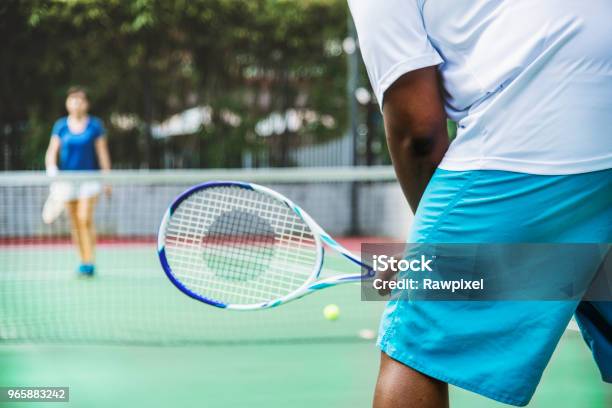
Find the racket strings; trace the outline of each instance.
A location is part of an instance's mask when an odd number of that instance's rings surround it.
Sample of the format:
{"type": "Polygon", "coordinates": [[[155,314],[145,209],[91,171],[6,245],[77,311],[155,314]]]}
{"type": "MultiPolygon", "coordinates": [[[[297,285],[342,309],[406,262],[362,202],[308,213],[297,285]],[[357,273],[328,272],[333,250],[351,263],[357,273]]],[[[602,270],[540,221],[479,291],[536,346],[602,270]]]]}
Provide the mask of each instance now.
{"type": "Polygon", "coordinates": [[[194,194],[180,204],[171,217],[166,230],[166,253],[173,272],[178,279],[191,290],[209,299],[228,304],[251,304],[269,301],[282,297],[298,289],[313,273],[317,258],[317,248],[316,241],[307,224],[288,207],[284,203],[262,193],[237,187],[216,187],[206,189],[194,194]]]}

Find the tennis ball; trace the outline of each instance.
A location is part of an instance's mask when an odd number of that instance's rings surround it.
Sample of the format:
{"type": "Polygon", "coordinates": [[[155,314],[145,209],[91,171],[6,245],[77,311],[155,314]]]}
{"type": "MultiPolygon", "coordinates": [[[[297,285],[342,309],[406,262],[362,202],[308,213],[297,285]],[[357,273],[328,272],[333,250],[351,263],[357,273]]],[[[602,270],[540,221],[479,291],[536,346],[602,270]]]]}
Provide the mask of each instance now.
{"type": "Polygon", "coordinates": [[[326,319],[332,321],[337,320],[339,316],[340,310],[338,306],[334,304],[328,304],[323,310],[323,314],[325,318],[326,319]]]}

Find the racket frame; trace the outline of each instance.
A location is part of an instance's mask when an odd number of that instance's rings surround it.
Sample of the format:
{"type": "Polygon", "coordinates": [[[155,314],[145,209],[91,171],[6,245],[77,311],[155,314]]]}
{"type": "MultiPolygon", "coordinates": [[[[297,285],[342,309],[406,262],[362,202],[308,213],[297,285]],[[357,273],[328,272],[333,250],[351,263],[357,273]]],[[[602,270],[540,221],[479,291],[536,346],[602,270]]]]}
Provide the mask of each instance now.
{"type": "Polygon", "coordinates": [[[281,194],[267,187],[251,183],[235,181],[212,181],[193,186],[182,193],[170,204],[163,217],[159,229],[157,246],[158,256],[162,267],[167,277],[180,291],[194,299],[219,308],[234,310],[255,310],[275,307],[300,298],[315,291],[341,284],[355,282],[360,282],[364,279],[362,274],[341,274],[318,280],[323,268],[325,251],[324,245],[332,249],[361,267],[368,269],[368,276],[373,276],[373,269],[362,262],[353,254],[337,242],[318,225],[311,216],[292,201],[281,194]],[[175,277],[166,257],[165,246],[166,229],[174,212],[189,197],[201,191],[216,187],[236,187],[254,191],[271,197],[284,204],[306,223],[313,233],[316,249],[316,257],[311,275],[299,288],[280,298],[269,301],[252,304],[227,304],[211,299],[191,290],[175,277]]]}
{"type": "Polygon", "coordinates": [[[49,225],[59,219],[65,209],[65,204],[74,187],[69,182],[63,181],[55,181],[50,184],[48,197],[43,205],[41,216],[42,219],[45,224],[49,225]]]}

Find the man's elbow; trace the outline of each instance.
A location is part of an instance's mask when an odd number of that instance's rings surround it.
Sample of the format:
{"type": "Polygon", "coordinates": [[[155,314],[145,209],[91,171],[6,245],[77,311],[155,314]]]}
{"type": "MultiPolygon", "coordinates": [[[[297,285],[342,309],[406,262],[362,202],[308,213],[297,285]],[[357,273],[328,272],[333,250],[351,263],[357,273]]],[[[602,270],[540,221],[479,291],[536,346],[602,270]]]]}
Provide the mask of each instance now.
{"type": "Polygon", "coordinates": [[[414,157],[427,157],[433,154],[440,145],[448,142],[446,126],[441,126],[439,122],[424,122],[417,124],[408,124],[387,129],[386,135],[387,141],[389,146],[395,146],[405,153],[407,153],[414,157]]]}
{"type": "Polygon", "coordinates": [[[448,138],[446,126],[446,119],[438,76],[437,68],[432,66],[409,72],[401,77],[391,85],[384,94],[383,113],[387,137],[390,148],[402,150],[402,154],[408,154],[414,157],[438,154],[444,145],[448,145],[448,138]]]}

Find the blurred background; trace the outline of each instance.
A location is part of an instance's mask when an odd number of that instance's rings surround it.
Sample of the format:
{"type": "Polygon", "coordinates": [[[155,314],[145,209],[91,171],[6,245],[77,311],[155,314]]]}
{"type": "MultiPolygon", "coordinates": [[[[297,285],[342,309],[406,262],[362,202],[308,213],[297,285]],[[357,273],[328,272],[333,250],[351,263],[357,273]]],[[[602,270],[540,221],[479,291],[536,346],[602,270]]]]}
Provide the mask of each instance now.
{"type": "Polygon", "coordinates": [[[0,5],[1,66],[0,109],[0,168],[4,170],[40,169],[53,122],[64,113],[65,92],[72,84],[87,87],[93,114],[102,118],[107,128],[114,167],[123,169],[208,168],[368,165],[389,163],[379,110],[370,90],[345,2],[336,0],[287,1],[197,0],[155,1],[83,0],[5,0],[0,5]]]}
{"type": "MultiPolygon", "coordinates": [[[[71,386],[71,407],[195,407],[210,406],[233,407],[369,407],[379,359],[374,343],[382,302],[362,302],[358,285],[333,288],[277,309],[253,313],[233,313],[214,309],[183,296],[168,282],[158,264],[155,239],[162,214],[174,197],[191,185],[213,179],[247,180],[270,186],[297,202],[345,245],[358,253],[361,242],[403,241],[412,217],[390,166],[381,116],[359,55],[358,41],[344,0],[2,0],[0,8],[0,386],[71,386]],[[53,122],[65,114],[66,90],[75,84],[87,88],[92,114],[104,120],[114,171],[104,180],[113,186],[113,195],[99,200],[94,220],[98,231],[97,274],[93,279],[78,279],[73,271],[78,262],[65,215],[49,226],[41,221],[41,210],[49,192],[50,179],[42,171],[53,122]],[[341,307],[338,321],[324,320],[321,310],[330,302],[341,307]]],[[[577,331],[567,331],[530,407],[605,407],[610,398],[577,331]]],[[[502,405],[452,387],[453,406],[474,408],[502,405]]],[[[351,272],[351,266],[332,256],[324,273],[351,272]]],[[[455,126],[449,122],[449,136],[454,138],[455,126]]],[[[21,402],[18,407],[39,406],[21,402]]]]}

